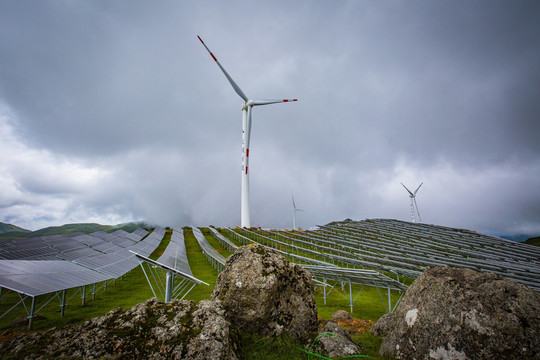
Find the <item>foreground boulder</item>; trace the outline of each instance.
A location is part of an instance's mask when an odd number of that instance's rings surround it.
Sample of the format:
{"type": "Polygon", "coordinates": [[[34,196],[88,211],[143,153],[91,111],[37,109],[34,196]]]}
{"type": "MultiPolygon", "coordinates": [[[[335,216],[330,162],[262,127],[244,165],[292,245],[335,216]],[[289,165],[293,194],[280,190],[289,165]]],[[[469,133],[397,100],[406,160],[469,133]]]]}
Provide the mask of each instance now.
{"type": "Polygon", "coordinates": [[[540,294],[524,285],[516,283],[494,274],[479,273],[472,270],[434,267],[428,268],[410,287],[397,308],[394,315],[382,318],[383,324],[373,326],[377,332],[386,332],[380,351],[381,356],[387,354],[403,359],[536,359],[540,359],[540,294]]]}
{"type": "Polygon", "coordinates": [[[254,332],[273,337],[286,333],[299,340],[304,340],[313,332],[317,331],[317,309],[315,301],[311,274],[300,266],[291,263],[283,256],[260,245],[242,246],[232,255],[228,259],[224,270],[220,273],[212,295],[212,299],[219,299],[226,313],[227,319],[234,325],[246,332],[254,332]]]}
{"type": "Polygon", "coordinates": [[[128,310],[116,309],[103,316],[88,321],[81,325],[67,327],[60,329],[53,328],[43,334],[35,333],[20,336],[10,343],[0,344],[0,355],[12,355],[16,358],[33,359],[69,358],[150,359],[196,359],[200,360],[221,359],[237,359],[237,343],[238,335],[223,316],[224,311],[218,301],[201,301],[197,307],[192,301],[173,300],[170,304],[161,303],[153,298],[128,310]]]}
{"type": "Polygon", "coordinates": [[[362,350],[362,347],[352,342],[351,338],[348,332],[340,327],[336,322],[329,320],[324,326],[319,333],[314,344],[313,350],[320,355],[332,358],[338,358],[361,354],[362,350]]]}

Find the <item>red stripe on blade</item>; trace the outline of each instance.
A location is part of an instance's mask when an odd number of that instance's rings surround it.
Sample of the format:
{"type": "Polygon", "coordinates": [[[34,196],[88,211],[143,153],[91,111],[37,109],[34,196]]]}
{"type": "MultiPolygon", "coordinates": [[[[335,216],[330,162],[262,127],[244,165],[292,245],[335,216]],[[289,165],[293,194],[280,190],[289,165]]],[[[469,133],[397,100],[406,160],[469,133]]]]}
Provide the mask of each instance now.
{"type": "Polygon", "coordinates": [[[246,152],[246,157],[249,157],[249,149],[247,149],[246,152]]]}
{"type": "Polygon", "coordinates": [[[248,168],[247,165],[245,170],[246,176],[248,173],[248,168]]]}
{"type": "Polygon", "coordinates": [[[214,54],[210,52],[210,54],[215,61],[217,62],[217,58],[213,55],[214,54]]]}

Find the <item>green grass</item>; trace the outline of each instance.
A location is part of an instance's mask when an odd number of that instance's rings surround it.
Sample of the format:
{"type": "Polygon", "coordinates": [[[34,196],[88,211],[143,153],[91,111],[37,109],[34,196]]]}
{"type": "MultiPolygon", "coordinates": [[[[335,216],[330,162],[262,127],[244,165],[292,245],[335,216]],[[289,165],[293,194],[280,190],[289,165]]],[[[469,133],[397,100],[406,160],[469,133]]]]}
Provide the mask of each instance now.
{"type": "Polygon", "coordinates": [[[217,280],[218,272],[210,265],[193,234],[191,229],[185,228],[184,231],[184,236],[187,256],[190,267],[194,276],[199,279],[209,284],[209,286],[202,284],[197,285],[192,289],[187,298],[196,302],[205,299],[210,299],[212,291],[217,280]]]}
{"type": "MultiPolygon", "coordinates": [[[[140,267],[137,267],[122,278],[117,280],[115,286],[111,280],[105,293],[103,287],[92,300],[92,287],[87,285],[87,297],[85,305],[81,307],[81,293],[75,295],[67,305],[64,318],[60,316],[60,299],[55,299],[37,313],[47,319],[34,321],[34,331],[44,331],[50,328],[80,323],[94,317],[101,316],[118,307],[129,308],[152,297],[152,292],[140,267]]],[[[318,359],[298,349],[296,344],[290,338],[282,337],[272,340],[255,335],[243,334],[242,340],[243,358],[248,359],[318,359]]],[[[210,299],[217,278],[218,272],[210,265],[189,228],[184,228],[184,236],[188,260],[194,276],[210,285],[196,285],[186,298],[197,302],[204,299],[210,299]]],[[[375,321],[387,312],[375,288],[365,287],[357,298],[352,315],[356,318],[375,321]]],[[[319,317],[328,320],[336,310],[349,310],[349,300],[344,296],[340,285],[327,296],[326,306],[324,302],[322,292],[318,287],[315,294],[319,317]]],[[[377,356],[381,338],[368,333],[361,335],[354,335],[353,340],[362,344],[368,355],[375,359],[386,359],[377,356]]],[[[27,315],[21,305],[0,320],[0,334],[8,327],[13,319],[27,315]]],[[[13,306],[19,299],[18,294],[4,291],[0,305],[0,315],[13,306]]],[[[223,256],[227,257],[231,254],[225,249],[209,234],[207,229],[202,230],[211,245],[217,249],[223,256]]],[[[152,253],[151,258],[156,259],[162,254],[170,240],[171,233],[169,229],[159,247],[152,253]]],[[[45,295],[37,298],[37,308],[52,296],[45,295]]],[[[27,325],[10,328],[15,332],[27,332],[27,325]]],[[[78,290],[70,288],[67,292],[68,299],[78,290]]],[[[355,297],[361,287],[353,285],[353,292],[355,297]]],[[[393,305],[397,299],[397,293],[392,293],[393,305]]],[[[386,291],[381,291],[382,299],[387,299],[386,291]]],[[[220,232],[232,241],[238,243],[229,237],[226,231],[220,232]]]]}

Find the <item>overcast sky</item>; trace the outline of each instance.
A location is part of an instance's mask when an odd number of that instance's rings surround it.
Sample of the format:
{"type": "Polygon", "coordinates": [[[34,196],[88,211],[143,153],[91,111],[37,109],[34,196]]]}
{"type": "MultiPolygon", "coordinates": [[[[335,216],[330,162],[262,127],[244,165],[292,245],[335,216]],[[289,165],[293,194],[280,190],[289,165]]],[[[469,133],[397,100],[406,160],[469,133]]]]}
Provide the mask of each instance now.
{"type": "Polygon", "coordinates": [[[251,225],[283,228],[292,226],[292,191],[298,208],[297,224],[304,228],[343,219],[390,218],[411,221],[409,198],[400,181],[413,190],[423,182],[416,199],[422,222],[492,233],[540,233],[540,3],[536,1],[166,1],[74,1],[0,1],[0,221],[31,229],[77,222],[117,223],[142,220],[169,226],[192,225],[237,226],[240,222],[241,140],[241,101],[197,38],[199,34],[249,98],[299,98],[299,102],[254,107],[250,153],[251,225]]]}

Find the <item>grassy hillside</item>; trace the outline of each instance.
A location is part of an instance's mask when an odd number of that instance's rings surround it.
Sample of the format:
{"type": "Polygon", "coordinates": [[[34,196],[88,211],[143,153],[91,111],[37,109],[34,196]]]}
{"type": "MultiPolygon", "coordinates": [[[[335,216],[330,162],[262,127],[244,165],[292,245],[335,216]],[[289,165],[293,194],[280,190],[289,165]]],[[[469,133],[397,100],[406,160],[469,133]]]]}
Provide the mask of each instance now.
{"type": "Polygon", "coordinates": [[[35,231],[31,231],[16,227],[15,225],[3,224],[21,230],[11,230],[4,232],[0,231],[0,239],[14,239],[52,235],[67,235],[75,233],[87,233],[87,234],[98,231],[112,232],[121,229],[128,232],[132,232],[141,227],[154,227],[143,223],[127,223],[116,225],[103,225],[95,223],[80,223],[76,224],[68,224],[60,226],[54,226],[41,229],[35,231]]]}
{"type": "Polygon", "coordinates": [[[523,242],[526,244],[537,246],[540,246],[540,237],[532,237],[534,238],[530,238],[523,242]]]}
{"type": "Polygon", "coordinates": [[[28,233],[32,231],[25,229],[11,224],[8,224],[0,222],[0,234],[9,233],[28,233]]]}

